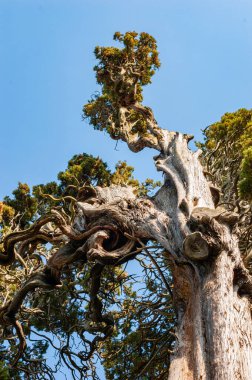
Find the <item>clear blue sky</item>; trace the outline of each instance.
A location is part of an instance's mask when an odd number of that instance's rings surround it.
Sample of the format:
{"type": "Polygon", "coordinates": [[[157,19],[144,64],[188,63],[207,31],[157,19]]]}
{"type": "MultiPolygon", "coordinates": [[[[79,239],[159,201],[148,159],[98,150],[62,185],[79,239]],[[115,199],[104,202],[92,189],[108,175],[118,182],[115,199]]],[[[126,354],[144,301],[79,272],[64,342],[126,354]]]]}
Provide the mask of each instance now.
{"type": "Polygon", "coordinates": [[[124,143],[120,143],[116,152],[114,142],[102,133],[93,131],[91,127],[81,120],[81,107],[97,89],[92,68],[95,63],[93,50],[96,45],[109,45],[113,43],[112,37],[114,32],[131,30],[149,32],[157,39],[162,65],[158,73],[154,76],[152,85],[145,89],[145,103],[153,107],[157,119],[162,127],[192,133],[199,139],[200,129],[219,119],[223,113],[234,111],[241,107],[252,108],[252,0],[130,0],[126,1],[100,0],[0,0],[0,123],[1,127],[0,148],[1,173],[0,180],[0,198],[13,190],[19,180],[32,185],[54,180],[58,172],[64,169],[68,160],[76,153],[85,152],[100,156],[112,166],[119,160],[125,159],[136,167],[136,174],[140,179],[156,175],[152,163],[153,152],[149,151],[136,155],[129,152],[124,143]]]}
{"type": "Polygon", "coordinates": [[[151,158],[155,153],[147,150],[135,156],[122,142],[115,151],[115,144],[107,135],[95,131],[80,119],[82,106],[97,89],[92,68],[95,64],[93,50],[96,45],[110,45],[115,31],[146,31],[157,39],[162,65],[158,73],[154,76],[152,85],[145,89],[145,103],[153,108],[161,127],[191,133],[200,139],[200,129],[218,120],[223,113],[234,111],[241,107],[252,108],[252,0],[246,0],[48,0],[0,0],[0,159],[1,165],[0,188],[0,199],[11,192],[20,181],[33,185],[54,180],[58,172],[66,167],[67,162],[74,154],[84,152],[100,156],[112,166],[119,160],[126,160],[135,167],[137,177],[143,179],[148,176],[157,177],[151,158]]]}

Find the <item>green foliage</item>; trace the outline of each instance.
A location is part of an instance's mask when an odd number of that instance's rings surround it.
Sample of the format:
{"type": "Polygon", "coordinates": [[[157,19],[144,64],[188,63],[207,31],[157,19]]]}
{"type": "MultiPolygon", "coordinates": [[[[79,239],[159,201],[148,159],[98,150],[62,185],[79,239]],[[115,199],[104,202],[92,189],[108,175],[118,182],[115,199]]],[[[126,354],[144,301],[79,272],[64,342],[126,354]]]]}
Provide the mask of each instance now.
{"type": "MultiPolygon", "coordinates": [[[[252,146],[250,146],[250,147],[244,150],[243,151],[243,158],[241,164],[241,168],[239,186],[240,193],[242,198],[252,201],[252,146]]],[[[252,132],[251,135],[252,137],[252,132]]]]}
{"type": "Polygon", "coordinates": [[[144,182],[140,183],[137,179],[135,179],[133,175],[134,169],[132,166],[128,166],[126,162],[127,161],[120,161],[116,164],[115,168],[115,172],[111,175],[111,182],[112,184],[121,185],[128,185],[134,187],[137,194],[142,196],[146,195],[150,195],[156,187],[160,187],[162,182],[158,181],[154,181],[153,179],[147,178],[144,182]]]}
{"type": "MultiPolygon", "coordinates": [[[[162,280],[146,257],[140,257],[138,259],[143,269],[143,279],[141,276],[138,282],[136,278],[127,289],[124,289],[123,298],[119,310],[114,311],[114,318],[116,321],[116,327],[113,336],[104,342],[101,354],[107,380],[140,379],[146,380],[153,379],[162,379],[167,378],[169,366],[169,352],[172,348],[174,343],[174,335],[170,332],[174,326],[175,316],[170,296],[167,291],[162,280]]],[[[163,269],[169,283],[173,280],[169,276],[169,272],[162,258],[161,251],[152,252],[152,254],[163,269]]],[[[141,266],[137,271],[141,273],[141,266]]]]}
{"type": "Polygon", "coordinates": [[[103,88],[103,93],[107,95],[112,103],[127,104],[135,103],[137,101],[142,101],[142,86],[151,83],[151,78],[160,64],[158,57],[156,42],[154,38],[148,34],[144,33],[128,32],[123,34],[116,32],[113,38],[123,44],[123,49],[112,47],[96,47],[94,52],[96,57],[99,61],[98,65],[94,67],[96,74],[97,81],[103,88]],[[135,84],[138,84],[135,92],[135,84]],[[127,93],[127,99],[124,98],[127,93]]]}
{"type": "Polygon", "coordinates": [[[29,186],[27,184],[19,182],[17,189],[12,192],[13,198],[6,196],[4,199],[4,204],[10,207],[15,210],[16,222],[23,228],[27,227],[30,221],[32,221],[37,209],[37,200],[31,195],[29,186]]]}
{"type": "Polygon", "coordinates": [[[133,106],[141,103],[143,99],[142,93],[143,87],[151,82],[151,78],[160,66],[160,62],[158,56],[156,41],[151,35],[144,33],[128,32],[124,34],[117,32],[114,36],[115,40],[120,42],[123,46],[121,49],[116,47],[96,47],[94,53],[99,62],[94,68],[98,84],[102,86],[102,94],[94,96],[83,108],[84,117],[87,117],[95,129],[106,130],[113,139],[118,137],[120,127],[119,123],[121,107],[127,107],[128,113],[128,122],[134,125],[133,133],[139,133],[143,135],[147,132],[146,120],[144,116],[135,111],[133,106]]]}
{"type": "Polygon", "coordinates": [[[133,187],[137,187],[137,189],[140,185],[138,180],[134,179],[133,175],[134,169],[132,166],[128,166],[126,162],[119,161],[116,165],[115,167],[115,171],[112,175],[111,178],[111,183],[117,185],[130,185],[133,187]]]}
{"type": "Polygon", "coordinates": [[[68,166],[66,170],[58,174],[58,178],[60,182],[60,188],[62,193],[66,190],[68,186],[73,184],[81,186],[86,185],[100,186],[104,186],[109,185],[110,175],[107,164],[102,161],[99,157],[94,157],[90,155],[84,153],[77,155],[73,156],[72,159],[68,162],[68,166]]]}
{"type": "Polygon", "coordinates": [[[39,215],[43,215],[48,212],[49,212],[52,206],[55,206],[55,201],[52,199],[54,198],[56,199],[61,196],[59,185],[54,181],[48,183],[44,185],[42,184],[34,186],[33,185],[33,190],[32,192],[34,197],[37,201],[38,203],[37,212],[39,215]]]}
{"type": "Polygon", "coordinates": [[[0,224],[7,225],[9,225],[15,214],[15,210],[10,206],[2,202],[0,202],[0,224]]]}
{"type": "Polygon", "coordinates": [[[204,131],[205,141],[203,144],[197,144],[201,147],[206,158],[206,162],[215,176],[220,187],[229,194],[231,189],[235,198],[240,198],[252,202],[252,114],[252,110],[240,109],[232,113],[227,113],[222,116],[220,121],[211,125],[204,131]]]}
{"type": "Polygon", "coordinates": [[[155,188],[160,187],[162,185],[161,181],[154,181],[153,179],[147,178],[141,185],[139,189],[139,195],[152,195],[155,188]]]}
{"type": "Polygon", "coordinates": [[[102,161],[99,157],[94,157],[85,153],[74,155],[69,161],[66,170],[58,173],[58,183],[54,181],[44,184],[37,185],[33,187],[33,194],[38,202],[38,207],[37,211],[39,215],[43,215],[47,212],[54,206],[66,206],[66,201],[70,202],[72,198],[66,198],[69,196],[77,199],[79,189],[84,186],[109,186],[111,174],[106,163],[102,161]]]}
{"type": "Polygon", "coordinates": [[[239,239],[239,247],[246,266],[252,274],[252,262],[250,258],[250,254],[252,247],[252,227],[251,223],[252,217],[252,210],[251,206],[252,200],[252,110],[240,109],[232,113],[227,113],[222,116],[220,121],[211,125],[204,131],[205,141],[197,145],[203,150],[203,164],[206,169],[206,174],[214,186],[218,189],[220,193],[217,197],[217,203],[221,204],[229,210],[237,213],[241,215],[234,231],[239,239]]]}
{"type": "Polygon", "coordinates": [[[0,379],[3,380],[9,380],[11,379],[10,376],[8,368],[7,369],[6,364],[2,361],[0,361],[0,379]]]}

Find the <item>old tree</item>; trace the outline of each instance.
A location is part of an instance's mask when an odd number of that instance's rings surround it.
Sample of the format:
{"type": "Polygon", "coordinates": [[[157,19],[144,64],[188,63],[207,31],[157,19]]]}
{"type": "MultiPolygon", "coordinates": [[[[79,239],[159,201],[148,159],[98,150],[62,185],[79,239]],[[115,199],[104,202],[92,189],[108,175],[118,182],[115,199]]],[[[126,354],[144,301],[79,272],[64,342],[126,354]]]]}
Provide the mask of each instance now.
{"type": "Polygon", "coordinates": [[[142,184],[133,178],[133,169],[120,161],[112,174],[103,161],[86,154],[75,156],[70,160],[66,171],[59,173],[58,181],[34,187],[32,195],[27,185],[20,183],[12,197],[7,197],[0,203],[1,231],[0,275],[1,297],[0,321],[1,325],[0,363],[1,378],[53,379],[62,362],[70,369],[73,378],[97,378],[95,370],[95,352],[101,355],[108,379],[224,379],[252,379],[252,335],[251,312],[252,280],[250,274],[251,240],[252,148],[252,112],[244,109],[231,114],[225,114],[222,119],[205,130],[205,141],[197,151],[190,150],[187,145],[192,136],[160,128],[151,109],[143,104],[142,88],[151,82],[151,78],[160,64],[154,38],[146,33],[129,32],[124,35],[116,33],[114,37],[123,47],[96,47],[95,52],[98,63],[95,69],[97,81],[101,86],[101,94],[95,96],[83,107],[84,115],[95,129],[107,132],[113,140],[123,140],[134,153],[148,147],[155,151],[154,162],[158,171],[163,173],[164,183],[154,195],[153,188],[157,185],[151,179],[142,184]],[[145,289],[134,288],[125,269],[125,263],[133,259],[140,263],[145,273],[145,289]],[[44,355],[49,345],[59,353],[55,371],[45,363],[44,355]]]}

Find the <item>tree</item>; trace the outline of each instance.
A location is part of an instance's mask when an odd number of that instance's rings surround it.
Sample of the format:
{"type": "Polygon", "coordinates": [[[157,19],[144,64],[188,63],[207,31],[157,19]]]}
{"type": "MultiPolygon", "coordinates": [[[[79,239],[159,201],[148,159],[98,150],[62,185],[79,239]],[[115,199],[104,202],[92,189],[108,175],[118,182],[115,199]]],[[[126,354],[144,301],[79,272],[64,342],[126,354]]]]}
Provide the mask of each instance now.
{"type": "MultiPolygon", "coordinates": [[[[28,377],[36,379],[54,378],[54,373],[62,367],[67,366],[72,372],[73,378],[98,378],[95,372],[95,359],[94,348],[100,350],[90,339],[94,339],[96,334],[100,336],[99,328],[83,322],[84,316],[87,316],[89,289],[88,285],[90,265],[82,263],[75,268],[63,270],[61,278],[62,286],[55,291],[42,292],[38,291],[25,299],[20,310],[24,319],[23,328],[25,330],[27,346],[25,352],[15,365],[15,361],[19,356],[18,349],[22,349],[21,345],[16,345],[15,335],[10,327],[6,328],[3,332],[3,339],[5,344],[1,347],[0,356],[7,364],[12,364],[7,378],[20,379],[21,372],[28,377]],[[55,369],[46,364],[46,353],[49,347],[56,351],[55,369]],[[79,354],[82,346],[83,354],[79,354]]],[[[136,194],[146,194],[152,192],[159,183],[147,178],[142,184],[133,177],[133,169],[124,162],[119,162],[112,173],[102,160],[86,154],[80,154],[74,156],[69,162],[66,171],[58,173],[58,181],[34,186],[32,192],[27,184],[19,183],[17,188],[13,192],[13,197],[5,197],[1,205],[0,216],[1,232],[3,236],[13,230],[20,230],[24,225],[28,228],[35,220],[49,212],[52,207],[62,208],[62,212],[71,217],[73,212],[73,203],[75,199],[91,193],[93,185],[107,186],[111,184],[130,184],[136,194]]],[[[17,249],[18,261],[11,267],[2,268],[0,279],[1,293],[1,304],[5,305],[25,280],[26,276],[25,270],[29,269],[30,274],[43,269],[43,262],[38,259],[42,256],[48,259],[62,241],[59,236],[54,236],[53,248],[41,244],[45,235],[39,234],[37,242],[28,246],[20,244],[17,249]]],[[[131,310],[131,315],[143,304],[136,299],[136,293],[131,288],[130,277],[119,264],[104,273],[100,289],[107,308],[115,304],[117,309],[114,313],[115,323],[120,326],[127,305],[131,310]]],[[[8,367],[4,366],[0,376],[7,376],[8,367]]],[[[127,321],[123,329],[125,333],[129,326],[132,322],[127,321]]],[[[112,363],[106,358],[107,368],[112,363]]],[[[163,289],[160,282],[155,288],[163,289]]],[[[151,300],[146,296],[149,308],[151,300]]],[[[154,275],[153,271],[148,270],[149,275],[154,275]]],[[[104,361],[106,356],[105,352],[102,348],[104,361]]],[[[141,261],[144,266],[143,257],[141,261]]],[[[52,226],[47,225],[47,229],[52,226]]],[[[155,299],[155,309],[157,304],[155,299]]]]}
{"type": "Polygon", "coordinates": [[[252,210],[251,206],[252,182],[252,158],[251,154],[252,138],[252,110],[241,109],[233,113],[227,113],[223,115],[220,121],[206,128],[204,132],[205,142],[197,144],[203,151],[203,162],[206,169],[205,173],[215,185],[211,187],[216,202],[223,205],[227,209],[234,211],[239,214],[239,220],[236,226],[235,232],[239,238],[239,246],[247,266],[250,266],[252,243],[252,210]]]}
{"type": "MultiPolygon", "coordinates": [[[[244,148],[235,161],[238,178],[232,191],[224,194],[224,203],[232,203],[230,197],[234,197],[237,209],[219,206],[220,192],[214,183],[210,184],[199,160],[199,151],[193,152],[187,146],[192,136],[159,128],[151,108],[143,104],[142,87],[149,84],[156,69],[160,66],[155,39],[146,33],[127,32],[123,35],[117,32],[114,37],[123,47],[97,47],[94,52],[99,63],[95,68],[97,80],[103,91],[84,106],[84,115],[96,129],[105,131],[115,140],[123,140],[134,153],[148,147],[158,152],[154,159],[157,170],[164,174],[164,183],[154,196],[148,196],[131,178],[131,170],[120,163],[112,177],[107,176],[107,187],[102,187],[97,183],[85,183],[86,175],[74,185],[67,180],[77,177],[81,171],[81,161],[76,155],[73,165],[69,163],[67,174],[60,177],[62,184],[59,191],[53,185],[45,188],[53,193],[45,195],[42,185],[35,193],[50,200],[46,206],[42,203],[41,216],[25,229],[19,224],[17,230],[10,233],[4,231],[3,250],[0,256],[0,264],[9,271],[13,271],[22,263],[22,284],[11,293],[1,310],[1,323],[7,332],[14,328],[20,341],[20,352],[14,361],[16,366],[25,348],[25,321],[36,317],[34,310],[43,295],[42,289],[48,289],[53,298],[60,288],[66,286],[60,305],[61,320],[57,312],[48,310],[48,315],[55,315],[54,329],[59,322],[58,332],[69,334],[67,313],[72,313],[70,320],[80,321],[79,311],[80,301],[76,293],[89,289],[89,297],[81,332],[79,324],[71,324],[72,332],[83,334],[84,330],[94,335],[94,339],[84,338],[83,342],[87,345],[87,352],[81,351],[74,354],[69,345],[61,347],[62,359],[66,357],[84,378],[84,362],[91,358],[96,348],[101,348],[101,342],[114,334],[118,311],[107,312],[114,301],[116,279],[120,283],[125,275],[116,271],[123,263],[138,257],[143,251],[154,264],[167,288],[169,301],[163,303],[167,308],[165,318],[169,315],[170,303],[172,298],[176,316],[166,320],[171,328],[176,321],[176,343],[170,338],[158,345],[156,338],[152,347],[152,355],[148,363],[134,363],[139,369],[137,376],[144,376],[144,372],[151,361],[150,372],[145,376],[155,376],[156,353],[164,351],[165,344],[173,350],[172,355],[168,352],[166,366],[169,370],[169,379],[250,379],[252,371],[251,363],[252,351],[251,305],[252,285],[251,277],[243,261],[236,232],[247,228],[251,183],[251,114],[241,110],[237,122],[244,126],[243,113],[247,121],[239,138],[232,139],[236,132],[236,123],[224,120],[217,126],[211,126],[206,132],[206,142],[202,146],[208,165],[218,169],[212,173],[216,181],[223,184],[231,179],[226,164],[218,167],[218,156],[222,148],[222,140],[226,150],[239,151],[239,140],[244,148]],[[173,287],[171,292],[170,283],[164,275],[154,255],[163,256],[168,274],[172,273],[173,287]],[[35,259],[39,257],[40,266],[30,276],[23,258],[35,259]],[[64,309],[68,297],[76,299],[69,310],[64,309]],[[233,129],[223,141],[223,128],[233,129]],[[22,306],[28,294],[30,298],[30,308],[22,306]],[[46,255],[43,244],[49,242],[52,246],[46,255]],[[74,288],[79,277],[82,281],[82,288],[74,288]],[[50,201],[59,202],[57,207],[51,205],[50,201]],[[43,253],[47,261],[40,260],[43,253]],[[225,196],[229,196],[230,202],[226,202],[225,196]],[[64,191],[75,191],[66,195],[64,191]]],[[[147,339],[144,346],[138,345],[141,327],[132,336],[128,318],[122,326],[122,334],[128,334],[129,343],[141,349],[144,357],[150,346],[147,339]]],[[[11,215],[13,204],[8,198],[4,205],[6,215],[11,215]]],[[[155,293],[158,283],[149,278],[147,287],[155,293]]],[[[125,307],[119,295],[115,304],[125,312],[125,307]]],[[[135,296],[131,287],[123,288],[129,298],[135,296]]],[[[139,313],[134,315],[137,321],[141,321],[144,310],[138,309],[139,313]]],[[[158,329],[161,336],[164,332],[164,323],[158,329]]],[[[108,349],[114,344],[113,339],[108,342],[108,349]]],[[[50,322],[47,331],[53,331],[50,322]]],[[[153,326],[147,324],[150,333],[153,326]]],[[[44,321],[40,328],[45,328],[44,321]]]]}

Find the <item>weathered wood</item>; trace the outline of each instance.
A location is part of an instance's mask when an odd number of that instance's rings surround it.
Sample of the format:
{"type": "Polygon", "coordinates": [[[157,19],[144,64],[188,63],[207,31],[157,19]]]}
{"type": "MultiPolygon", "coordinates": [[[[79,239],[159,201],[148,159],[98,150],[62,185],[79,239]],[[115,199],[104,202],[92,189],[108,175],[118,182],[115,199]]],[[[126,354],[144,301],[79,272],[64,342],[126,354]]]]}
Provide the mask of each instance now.
{"type": "Polygon", "coordinates": [[[155,201],[163,211],[166,210],[171,222],[170,228],[174,231],[172,235],[172,244],[174,248],[174,252],[178,257],[173,267],[174,287],[174,303],[177,314],[177,345],[171,363],[169,380],[234,380],[239,379],[248,380],[252,378],[252,355],[251,286],[251,279],[243,264],[236,238],[232,233],[232,226],[237,222],[238,216],[223,209],[215,209],[210,188],[205,178],[200,164],[195,154],[189,151],[183,139],[177,135],[163,157],[157,161],[157,167],[165,173],[165,184],[157,196],[155,201]],[[243,272],[246,279],[241,280],[243,272]],[[183,246],[180,242],[184,238],[183,246]],[[242,286],[245,290],[242,294],[242,286]]]}

